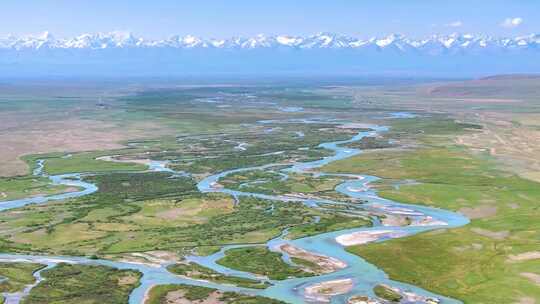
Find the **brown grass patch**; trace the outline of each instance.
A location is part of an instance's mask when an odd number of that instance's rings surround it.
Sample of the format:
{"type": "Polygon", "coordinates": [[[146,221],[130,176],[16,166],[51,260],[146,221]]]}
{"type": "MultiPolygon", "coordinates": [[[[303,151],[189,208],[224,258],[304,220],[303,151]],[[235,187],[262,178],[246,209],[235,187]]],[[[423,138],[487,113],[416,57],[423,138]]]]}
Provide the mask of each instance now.
{"type": "Polygon", "coordinates": [[[162,127],[150,122],[142,122],[132,126],[125,126],[119,127],[116,123],[77,118],[76,116],[68,116],[61,119],[50,119],[35,117],[29,114],[14,112],[0,113],[0,119],[2,123],[0,127],[0,142],[4,148],[0,153],[0,176],[25,175],[29,173],[26,163],[19,158],[24,155],[55,152],[71,152],[118,149],[124,147],[120,142],[130,139],[144,138],[170,132],[162,127]]]}
{"type": "Polygon", "coordinates": [[[534,298],[528,297],[523,297],[518,300],[520,301],[514,304],[536,304],[536,300],[534,298]]]}
{"type": "Polygon", "coordinates": [[[138,279],[136,276],[128,275],[126,276],[124,276],[118,279],[118,285],[122,286],[125,285],[131,285],[137,283],[138,279]]]}
{"type": "Polygon", "coordinates": [[[513,255],[509,255],[509,261],[517,262],[521,261],[525,261],[537,259],[540,259],[540,251],[530,251],[532,252],[519,253],[521,254],[513,255]]]}
{"type": "Polygon", "coordinates": [[[166,299],[165,299],[167,304],[190,304],[194,303],[201,304],[223,304],[227,302],[220,300],[224,294],[220,291],[215,291],[211,293],[207,298],[203,300],[191,301],[185,298],[185,291],[174,291],[170,292],[166,295],[166,299]]]}
{"type": "Polygon", "coordinates": [[[510,235],[509,231],[496,231],[498,232],[487,230],[488,229],[477,228],[473,228],[470,230],[477,234],[490,238],[498,240],[501,240],[506,238],[510,235]]]}
{"type": "Polygon", "coordinates": [[[540,286],[540,275],[535,273],[523,272],[525,273],[520,273],[521,276],[526,278],[530,280],[533,283],[539,286],[540,286]]]}
{"type": "Polygon", "coordinates": [[[497,207],[488,205],[482,205],[474,208],[464,207],[459,209],[458,212],[459,212],[464,215],[470,219],[476,219],[492,217],[496,215],[497,211],[497,207]]]}

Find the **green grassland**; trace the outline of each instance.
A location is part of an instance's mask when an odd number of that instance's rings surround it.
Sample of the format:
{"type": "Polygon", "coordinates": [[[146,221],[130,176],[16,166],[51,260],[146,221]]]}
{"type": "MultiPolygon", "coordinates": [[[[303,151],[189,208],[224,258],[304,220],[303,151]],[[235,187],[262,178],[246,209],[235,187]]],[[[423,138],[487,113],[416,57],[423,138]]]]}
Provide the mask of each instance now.
{"type": "Polygon", "coordinates": [[[110,155],[111,151],[99,151],[95,152],[83,152],[71,154],[56,153],[48,154],[38,154],[25,157],[25,159],[32,168],[37,159],[45,159],[44,172],[50,175],[54,175],[70,173],[81,173],[90,172],[95,173],[99,172],[122,171],[142,171],[147,169],[147,166],[134,163],[123,163],[101,160],[97,160],[98,157],[110,155]],[[69,154],[69,158],[65,156],[69,154]]]}
{"type": "Polygon", "coordinates": [[[140,273],[132,270],[119,270],[105,266],[73,265],[62,263],[54,267],[43,271],[42,274],[45,279],[35,287],[31,289],[30,294],[22,300],[22,304],[52,303],[50,304],[60,303],[64,304],[71,303],[76,304],[83,303],[108,304],[127,303],[130,292],[139,285],[140,273]]]}
{"type": "Polygon", "coordinates": [[[150,291],[147,299],[144,304],[163,304],[170,303],[167,298],[172,297],[177,298],[192,303],[196,303],[205,301],[212,297],[213,301],[219,301],[219,303],[232,304],[280,304],[285,303],[280,301],[260,296],[252,296],[231,292],[222,292],[215,289],[205,287],[185,285],[171,285],[158,285],[153,287],[150,291]]]}
{"type": "Polygon", "coordinates": [[[402,141],[415,141],[418,145],[414,149],[379,151],[362,154],[353,158],[331,164],[324,169],[328,171],[366,173],[384,178],[377,185],[381,196],[402,202],[427,205],[462,212],[472,217],[470,225],[460,228],[430,232],[406,238],[347,248],[352,252],[359,255],[383,269],[394,279],[414,284],[435,292],[462,300],[466,303],[512,303],[524,298],[540,299],[540,290],[536,284],[521,274],[525,272],[540,273],[540,260],[512,261],[510,256],[538,250],[540,243],[540,208],[537,203],[540,199],[540,185],[536,183],[496,169],[493,161],[488,158],[472,154],[460,147],[452,145],[452,135],[476,127],[443,120],[430,119],[423,122],[420,118],[418,122],[404,120],[394,124],[394,134],[410,135],[402,141]],[[393,187],[393,180],[415,180],[414,184],[393,187]]]}
{"type": "Polygon", "coordinates": [[[217,263],[226,267],[239,270],[258,274],[266,276],[271,279],[282,280],[293,277],[303,277],[315,275],[305,271],[298,267],[292,266],[286,263],[282,259],[282,254],[268,250],[266,247],[258,246],[253,247],[235,248],[226,251],[224,257],[217,261],[217,263]]]}
{"type": "Polygon", "coordinates": [[[228,284],[246,288],[264,289],[270,286],[270,284],[262,281],[239,277],[231,276],[227,276],[217,272],[209,268],[194,263],[188,262],[190,263],[179,263],[171,265],[166,268],[172,273],[196,279],[210,281],[223,284],[228,284]]]}
{"type": "Polygon", "coordinates": [[[12,177],[0,178],[0,201],[12,200],[35,196],[45,196],[62,193],[67,191],[69,187],[62,185],[52,185],[49,179],[44,177],[26,176],[22,177],[12,177]]]}
{"type": "Polygon", "coordinates": [[[0,278],[2,279],[0,282],[0,294],[5,292],[9,293],[20,292],[28,285],[35,283],[35,278],[33,275],[33,273],[47,266],[34,263],[6,263],[2,262],[0,265],[0,278]]]}

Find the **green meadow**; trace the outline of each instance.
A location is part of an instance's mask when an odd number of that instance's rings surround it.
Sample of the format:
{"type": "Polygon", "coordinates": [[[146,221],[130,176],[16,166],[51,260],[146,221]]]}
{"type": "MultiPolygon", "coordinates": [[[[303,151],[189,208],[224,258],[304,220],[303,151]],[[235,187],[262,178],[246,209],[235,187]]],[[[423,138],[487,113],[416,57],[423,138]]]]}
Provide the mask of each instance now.
{"type": "Polygon", "coordinates": [[[301,277],[312,276],[313,274],[304,271],[298,267],[291,266],[282,260],[282,254],[268,250],[266,247],[257,246],[255,247],[250,247],[229,249],[225,253],[225,257],[217,261],[218,264],[234,269],[254,273],[265,276],[271,279],[282,280],[292,277],[301,277]]]}
{"type": "Polygon", "coordinates": [[[33,275],[33,273],[47,266],[35,263],[14,263],[0,262],[0,276],[3,280],[0,281],[0,292],[14,293],[23,291],[26,286],[35,283],[36,279],[33,275]]]}
{"type": "Polygon", "coordinates": [[[66,303],[74,304],[83,303],[99,303],[108,304],[127,303],[130,292],[139,285],[140,273],[132,270],[119,270],[105,266],[73,265],[61,263],[54,267],[43,271],[42,274],[45,279],[35,287],[31,289],[30,294],[22,300],[22,304],[34,304],[49,303],[53,304],[66,303]]]}

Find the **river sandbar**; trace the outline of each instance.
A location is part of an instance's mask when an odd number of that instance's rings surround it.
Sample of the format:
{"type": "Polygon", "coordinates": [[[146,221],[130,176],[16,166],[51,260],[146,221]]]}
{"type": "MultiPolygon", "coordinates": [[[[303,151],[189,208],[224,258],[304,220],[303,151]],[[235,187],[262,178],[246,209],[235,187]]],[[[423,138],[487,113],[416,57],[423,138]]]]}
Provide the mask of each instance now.
{"type": "Polygon", "coordinates": [[[289,244],[284,244],[278,247],[280,250],[290,255],[290,256],[309,261],[316,264],[319,267],[318,272],[323,273],[330,273],[338,270],[347,267],[347,264],[335,258],[310,252],[307,251],[301,248],[296,247],[289,244]]]}
{"type": "Polygon", "coordinates": [[[347,234],[336,237],[336,241],[343,246],[348,246],[359,245],[368,243],[376,241],[383,238],[396,238],[401,237],[406,235],[407,233],[403,231],[383,230],[373,230],[371,231],[360,231],[347,234]]]}
{"type": "Polygon", "coordinates": [[[304,288],[304,295],[306,300],[316,302],[330,302],[331,297],[337,295],[348,293],[352,289],[353,285],[352,279],[339,279],[337,280],[327,281],[308,286],[309,287],[304,288]]]}

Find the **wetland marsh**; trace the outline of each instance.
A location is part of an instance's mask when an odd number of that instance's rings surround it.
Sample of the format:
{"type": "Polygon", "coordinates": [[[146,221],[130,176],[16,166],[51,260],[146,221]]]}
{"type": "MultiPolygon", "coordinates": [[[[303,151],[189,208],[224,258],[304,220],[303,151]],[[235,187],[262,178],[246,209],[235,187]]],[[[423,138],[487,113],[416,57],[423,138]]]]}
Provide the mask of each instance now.
{"type": "MultiPolygon", "coordinates": [[[[24,158],[35,174],[0,180],[9,202],[0,202],[0,258],[7,268],[22,264],[47,268],[20,303],[36,303],[55,294],[55,303],[73,303],[65,299],[77,299],[68,292],[82,283],[79,295],[89,299],[89,303],[103,302],[103,299],[80,293],[115,282],[119,288],[98,293],[112,303],[184,303],[183,301],[217,301],[217,303],[302,303],[303,302],[347,303],[362,298],[403,303],[499,303],[522,297],[537,297],[534,285],[521,271],[525,264],[536,268],[534,258],[502,266],[504,260],[492,260],[495,269],[482,270],[487,278],[504,268],[512,270],[523,284],[507,294],[489,294],[489,289],[511,281],[496,280],[486,285],[485,281],[460,272],[465,257],[485,266],[482,252],[502,243],[504,255],[534,252],[534,238],[526,240],[527,231],[537,231],[531,224],[514,225],[508,217],[497,220],[497,215],[517,216],[528,207],[528,224],[539,214],[528,202],[534,200],[536,184],[495,168],[494,161],[471,153],[451,141],[456,137],[481,132],[483,126],[454,119],[448,114],[421,112],[392,114],[396,110],[387,104],[387,108],[367,106],[339,88],[195,87],[186,89],[150,89],[113,99],[107,114],[85,105],[101,119],[130,128],[130,125],[142,119],[159,125],[160,135],[127,139],[114,149],[78,152],[76,151],[26,155],[24,158]],[[59,295],[55,279],[67,273],[78,274],[65,283],[65,295],[59,295]],[[464,287],[451,284],[465,278],[464,287]],[[41,199],[25,199],[38,192],[41,199]],[[466,290],[475,288],[474,296],[466,290]],[[442,262],[451,258],[455,263],[442,262]]],[[[5,275],[11,287],[6,292],[22,292],[17,279],[5,275]]],[[[25,286],[34,284],[31,279],[24,281],[25,286]]]]}

